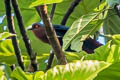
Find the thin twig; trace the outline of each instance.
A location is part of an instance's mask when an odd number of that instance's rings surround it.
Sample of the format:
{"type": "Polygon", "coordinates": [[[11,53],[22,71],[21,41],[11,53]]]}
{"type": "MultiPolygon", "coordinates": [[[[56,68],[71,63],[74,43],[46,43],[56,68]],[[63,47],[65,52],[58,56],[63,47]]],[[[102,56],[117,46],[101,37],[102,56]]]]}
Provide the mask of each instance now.
{"type": "Polygon", "coordinates": [[[74,0],[70,6],[65,14],[65,17],[64,15],[62,22],[61,20],[61,25],[65,25],[69,17],[74,10],[77,5],[78,5],[80,1],[83,1],[81,0],[74,0]]]}
{"type": "Polygon", "coordinates": [[[36,6],[35,8],[40,17],[41,17],[40,10],[40,6],[36,6]]]}
{"type": "Polygon", "coordinates": [[[51,67],[53,61],[54,55],[54,51],[52,50],[51,49],[50,53],[47,66],[46,69],[46,71],[51,68],[51,67]]]}
{"type": "MultiPolygon", "coordinates": [[[[46,71],[51,68],[51,66],[53,61],[54,55],[54,51],[52,49],[50,52],[49,60],[48,58],[48,63],[46,67],[46,71]]],[[[55,11],[56,5],[57,4],[53,4],[52,7],[50,15],[51,20],[51,22],[55,11]]],[[[40,6],[37,6],[35,7],[37,12],[38,12],[38,13],[41,18],[40,10],[40,6]]]]}
{"type": "MultiPolygon", "coordinates": [[[[16,34],[16,32],[14,28],[14,24],[13,19],[11,15],[11,11],[10,0],[4,0],[5,2],[6,13],[7,19],[8,28],[10,33],[16,34]]],[[[23,60],[21,56],[21,52],[17,42],[17,40],[16,36],[13,36],[12,38],[12,42],[14,49],[17,59],[19,65],[24,71],[24,65],[23,60]]]]}
{"type": "Polygon", "coordinates": [[[56,4],[55,2],[52,6],[51,12],[50,15],[51,21],[52,21],[55,10],[56,6],[56,4]]]}
{"type": "Polygon", "coordinates": [[[65,58],[64,53],[62,51],[61,46],[57,37],[56,34],[55,29],[54,31],[53,26],[51,22],[49,21],[51,21],[49,16],[48,15],[46,5],[41,5],[40,8],[41,17],[44,23],[47,36],[52,47],[57,59],[59,64],[66,64],[67,62],[65,58]]]}
{"type": "Polygon", "coordinates": [[[19,7],[18,8],[18,4],[16,0],[11,0],[12,4],[13,7],[15,12],[18,23],[20,31],[22,35],[23,40],[25,44],[28,54],[30,58],[31,64],[35,72],[36,71],[38,70],[38,67],[35,53],[34,53],[30,44],[30,41],[26,33],[25,29],[22,18],[19,7]]]}

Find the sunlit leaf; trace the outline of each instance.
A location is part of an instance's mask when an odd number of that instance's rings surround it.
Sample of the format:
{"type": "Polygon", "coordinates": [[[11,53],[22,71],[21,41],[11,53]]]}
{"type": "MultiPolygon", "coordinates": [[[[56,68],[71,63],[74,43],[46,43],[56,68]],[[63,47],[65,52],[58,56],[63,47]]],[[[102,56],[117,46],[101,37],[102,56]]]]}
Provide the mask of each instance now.
{"type": "Polygon", "coordinates": [[[0,66],[0,80],[7,80],[7,79],[4,72],[2,67],[4,66],[0,66]]]}
{"type": "Polygon", "coordinates": [[[13,47],[12,42],[10,39],[6,39],[8,40],[1,41],[0,44],[0,62],[3,62],[8,64],[12,64],[16,63],[16,56],[15,56],[13,47]]]}
{"type": "Polygon", "coordinates": [[[15,79],[20,80],[34,80],[33,77],[33,75],[32,74],[28,74],[23,71],[22,70],[22,69],[18,67],[12,72],[11,77],[17,78],[15,79]]]}
{"type": "Polygon", "coordinates": [[[40,5],[46,4],[59,3],[63,1],[64,0],[37,0],[33,2],[32,3],[30,6],[30,7],[34,7],[40,5]]]}
{"type": "Polygon", "coordinates": [[[5,33],[0,33],[0,40],[2,40],[12,36],[14,36],[16,35],[8,32],[3,32],[5,33]]]}
{"type": "Polygon", "coordinates": [[[112,38],[114,43],[118,45],[120,45],[120,34],[116,35],[118,34],[112,36],[112,38]]]}
{"type": "Polygon", "coordinates": [[[91,60],[87,61],[78,61],[74,63],[70,63],[65,65],[59,65],[49,70],[45,73],[41,71],[42,72],[37,72],[33,74],[29,74],[22,71],[22,69],[18,68],[15,69],[11,75],[14,78],[18,80],[23,80],[21,79],[28,80],[35,80],[33,79],[38,80],[36,79],[43,80],[68,80],[72,79],[77,80],[91,80],[95,78],[99,72],[103,70],[111,65],[112,64],[101,61],[94,61],[91,60]]]}
{"type": "Polygon", "coordinates": [[[46,74],[45,75],[45,79],[48,80],[72,80],[70,79],[79,80],[91,80],[95,78],[99,72],[108,67],[110,64],[108,63],[96,61],[78,61],[75,63],[71,63],[66,65],[58,66],[57,66],[52,69],[48,70],[46,74]]]}

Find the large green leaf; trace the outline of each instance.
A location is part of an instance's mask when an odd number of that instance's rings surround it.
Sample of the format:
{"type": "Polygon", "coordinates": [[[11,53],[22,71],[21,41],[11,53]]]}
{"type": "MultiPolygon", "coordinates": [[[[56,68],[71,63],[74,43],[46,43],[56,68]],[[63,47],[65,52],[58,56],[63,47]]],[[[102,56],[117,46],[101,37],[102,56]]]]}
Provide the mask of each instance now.
{"type": "Polygon", "coordinates": [[[100,28],[103,21],[102,20],[96,20],[91,22],[88,26],[86,26],[86,28],[83,31],[81,31],[81,33],[71,42],[71,49],[76,51],[75,51],[80,52],[82,49],[83,42],[82,41],[89,37],[90,35],[92,35],[96,33],[96,31],[98,31],[100,28]],[[83,31],[85,31],[83,32],[83,31]],[[84,33],[84,32],[86,32],[84,33]],[[82,32],[83,32],[83,33],[82,32]],[[81,41],[80,41],[81,40],[81,41]],[[77,45],[77,46],[76,46],[77,45]]]}
{"type": "MultiPolygon", "coordinates": [[[[94,23],[94,27],[93,24],[91,27],[90,23],[101,13],[99,12],[95,13],[90,13],[86,15],[84,15],[79,19],[75,21],[65,35],[63,39],[63,50],[67,49],[71,42],[77,38],[79,38],[76,40],[80,42],[81,39],[79,39],[83,36],[81,35],[89,35],[96,31],[96,28],[97,30],[99,26],[95,24],[94,23]]],[[[102,22],[98,23],[101,24],[101,23],[102,22]]]]}
{"type": "Polygon", "coordinates": [[[93,80],[119,80],[120,79],[120,75],[118,74],[120,74],[120,70],[119,65],[120,67],[120,62],[116,62],[118,63],[115,63],[110,66],[99,73],[98,72],[98,76],[93,80]]]}
{"type": "Polygon", "coordinates": [[[64,0],[37,0],[33,2],[32,3],[30,6],[30,7],[34,7],[40,5],[46,4],[59,3],[63,1],[64,0]]]}
{"type": "Polygon", "coordinates": [[[47,80],[68,80],[72,79],[77,80],[90,80],[94,79],[97,75],[97,73],[98,73],[102,70],[108,67],[110,64],[107,63],[107,65],[105,62],[91,61],[79,61],[75,63],[71,63],[64,66],[57,66],[52,69],[48,71],[47,72],[45,78],[47,80]]]}
{"type": "MultiPolygon", "coordinates": [[[[112,64],[101,61],[100,62],[98,61],[93,61],[89,60],[91,61],[78,61],[75,63],[71,63],[64,65],[59,65],[49,70],[44,74],[43,72],[39,72],[37,73],[36,71],[36,76],[38,76],[37,79],[42,80],[68,80],[72,79],[77,80],[91,80],[95,78],[99,72],[108,67],[112,64]]],[[[20,68],[16,68],[13,72],[11,76],[17,79],[18,80],[22,80],[22,79],[26,80],[28,79],[32,80],[36,80],[36,77],[32,77],[34,76],[30,74],[28,76],[28,74],[23,72],[20,68]]]]}

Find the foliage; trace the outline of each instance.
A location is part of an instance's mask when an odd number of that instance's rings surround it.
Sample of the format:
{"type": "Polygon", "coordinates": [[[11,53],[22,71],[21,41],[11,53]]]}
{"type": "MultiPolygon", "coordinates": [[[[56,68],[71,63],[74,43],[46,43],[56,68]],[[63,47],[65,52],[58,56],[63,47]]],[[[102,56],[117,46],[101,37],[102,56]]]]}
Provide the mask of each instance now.
{"type": "MultiPolygon", "coordinates": [[[[69,18],[66,25],[70,27],[68,31],[65,35],[63,41],[63,50],[65,50],[70,45],[71,45],[71,49],[75,50],[77,52],[65,52],[66,57],[68,62],[68,64],[64,65],[57,65],[56,66],[57,62],[54,58],[54,62],[51,69],[50,69],[46,72],[44,72],[46,65],[46,61],[48,58],[49,54],[50,46],[41,42],[37,39],[36,39],[32,33],[32,32],[27,31],[27,34],[30,38],[32,46],[34,51],[37,52],[37,58],[39,65],[40,71],[39,71],[32,73],[27,72],[30,63],[29,62],[29,58],[27,54],[25,53],[27,52],[24,46],[21,35],[20,35],[16,19],[13,11],[12,10],[14,21],[15,27],[17,34],[14,34],[8,33],[8,29],[4,29],[7,25],[6,20],[5,9],[3,0],[0,0],[0,53],[0,80],[9,80],[7,79],[16,80],[14,79],[21,80],[72,80],[70,79],[77,80],[119,80],[120,78],[120,68],[119,70],[120,62],[120,27],[120,19],[116,13],[116,12],[113,7],[117,2],[119,5],[119,0],[101,0],[91,0],[82,0],[72,13],[69,18]],[[86,52],[82,51],[82,44],[85,39],[91,36],[97,36],[96,33],[101,27],[103,27],[103,31],[105,35],[111,35],[110,37],[106,37],[103,35],[106,40],[106,44],[96,49],[95,48],[94,54],[87,54],[86,52]],[[25,71],[21,70],[21,68],[20,67],[16,67],[14,71],[11,71],[11,66],[14,64],[18,66],[16,62],[16,58],[11,39],[9,39],[13,36],[17,36],[24,61],[25,67],[25,71]]],[[[33,1],[27,0],[18,0],[19,5],[23,19],[26,28],[35,22],[39,22],[41,20],[40,19],[34,7],[39,5],[42,4],[47,4],[48,12],[50,13],[52,5],[52,3],[57,3],[57,8],[56,6],[55,12],[52,23],[55,24],[60,24],[61,21],[67,10],[71,4],[73,0],[31,0],[33,1]],[[33,7],[31,8],[28,7],[33,7]]]]}
{"type": "Polygon", "coordinates": [[[37,80],[37,79],[44,80],[62,80],[60,79],[65,80],[63,79],[67,80],[72,79],[76,80],[80,79],[85,80],[90,80],[96,77],[97,76],[97,72],[98,73],[102,70],[110,66],[110,63],[106,63],[101,61],[102,62],[96,61],[78,61],[74,63],[70,63],[66,65],[63,65],[59,66],[61,65],[54,67],[55,68],[48,70],[44,75],[44,72],[38,71],[40,72],[35,72],[35,73],[31,75],[31,74],[24,73],[20,68],[16,68],[11,75],[13,77],[17,79],[18,80],[24,79],[26,80],[30,80],[28,79],[33,80],[37,80]],[[36,75],[41,75],[37,77],[40,77],[36,79],[36,75]]]}
{"type": "MultiPolygon", "coordinates": [[[[77,43],[80,44],[81,37],[84,36],[83,40],[85,40],[89,35],[93,34],[98,30],[100,26],[99,25],[103,22],[101,20],[93,21],[100,13],[101,12],[96,12],[98,13],[90,13],[86,15],[81,16],[80,19],[79,19],[75,21],[67,32],[63,39],[63,43],[64,41],[63,46],[63,50],[67,49],[72,41],[75,40],[73,44],[77,43]]],[[[79,50],[78,47],[77,49],[79,50]]],[[[73,46],[72,44],[71,46],[73,46]]]]}
{"type": "Polygon", "coordinates": [[[0,36],[0,41],[1,39],[0,44],[0,62],[2,62],[8,64],[12,64],[16,63],[16,58],[14,52],[13,46],[12,45],[12,41],[9,39],[7,39],[5,38],[15,35],[10,33],[5,32],[3,33],[1,33],[0,36]],[[4,40],[5,39],[7,40],[4,40]]]}
{"type": "MultiPolygon", "coordinates": [[[[79,5],[76,7],[74,11],[69,18],[67,22],[66,26],[70,27],[75,20],[80,18],[81,16],[89,13],[90,12],[94,12],[99,9],[95,9],[98,7],[99,3],[100,0],[96,0],[98,1],[94,0],[92,1],[88,0],[84,0],[82,1],[81,1],[79,5]]],[[[40,18],[35,9],[36,8],[29,8],[29,7],[32,3],[32,1],[28,0],[23,0],[25,1],[19,0],[18,1],[19,5],[23,19],[24,23],[25,23],[25,27],[27,27],[36,22],[39,22],[40,20],[40,18]]],[[[52,21],[53,21],[53,24],[60,24],[60,23],[62,19],[65,14],[65,13],[71,4],[73,0],[63,0],[63,2],[57,4],[57,8],[56,6],[54,17],[52,21]]],[[[33,45],[33,50],[37,52],[38,53],[40,53],[37,55],[41,55],[43,53],[48,53],[50,49],[50,46],[46,44],[43,43],[36,38],[32,33],[33,32],[27,31],[27,33],[31,41],[32,47],[33,45]],[[35,48],[38,47],[40,48],[35,48]]],[[[20,42],[20,47],[23,53],[26,53],[26,50],[24,46],[24,43],[23,43],[21,35],[20,35],[17,23],[15,16],[12,17],[14,17],[14,21],[17,34],[18,38],[20,42]]],[[[0,3],[1,6],[0,11],[0,16],[4,16],[5,12],[4,3],[5,2],[1,0],[0,3]]],[[[0,32],[4,32],[3,28],[4,28],[5,25],[6,27],[6,16],[3,20],[3,23],[0,23],[0,32]]],[[[99,10],[103,9],[104,5],[104,0],[103,0],[102,5],[101,5],[99,10]]],[[[48,8],[48,9],[49,14],[51,10],[51,6],[49,3],[48,8]]],[[[38,6],[36,5],[38,4],[34,5],[34,6],[38,6]]],[[[34,3],[35,0],[33,0],[34,3]]]]}
{"type": "MultiPolygon", "coordinates": [[[[104,80],[108,79],[111,80],[115,80],[113,79],[119,80],[119,78],[120,76],[116,74],[119,74],[119,70],[120,62],[119,64],[120,60],[120,56],[119,52],[120,50],[120,46],[116,44],[113,43],[111,46],[111,41],[110,41],[104,46],[102,46],[96,49],[94,54],[85,54],[82,52],[78,53],[80,54],[84,54],[81,58],[81,60],[77,61],[79,60],[72,62],[74,63],[69,63],[65,65],[58,65],[51,69],[46,72],[46,73],[39,71],[33,74],[24,73],[20,68],[16,68],[12,74],[11,76],[19,80],[20,79],[25,78],[23,79],[28,79],[31,77],[27,77],[28,75],[32,77],[33,80],[37,80],[33,78],[35,77],[33,76],[40,75],[39,78],[41,80],[59,80],[63,79],[70,80],[68,79],[80,80],[78,79],[87,80],[95,80],[93,79],[97,80],[104,79],[104,80]],[[104,53],[103,51],[104,49],[104,53]],[[111,73],[112,72],[114,73],[111,73]],[[108,74],[109,73],[111,74],[108,74]]],[[[120,36],[119,37],[120,39],[120,36]]]]}

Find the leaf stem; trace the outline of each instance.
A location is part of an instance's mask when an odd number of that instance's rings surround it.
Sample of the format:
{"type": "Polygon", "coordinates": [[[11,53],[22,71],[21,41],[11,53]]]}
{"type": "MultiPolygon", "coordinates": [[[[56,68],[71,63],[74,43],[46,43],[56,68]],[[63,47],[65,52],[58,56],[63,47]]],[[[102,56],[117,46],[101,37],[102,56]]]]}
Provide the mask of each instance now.
{"type": "Polygon", "coordinates": [[[83,0],[74,0],[68,9],[63,18],[61,22],[61,25],[65,25],[69,17],[76,7],[79,3],[79,2],[83,0]]]}

